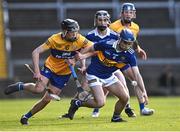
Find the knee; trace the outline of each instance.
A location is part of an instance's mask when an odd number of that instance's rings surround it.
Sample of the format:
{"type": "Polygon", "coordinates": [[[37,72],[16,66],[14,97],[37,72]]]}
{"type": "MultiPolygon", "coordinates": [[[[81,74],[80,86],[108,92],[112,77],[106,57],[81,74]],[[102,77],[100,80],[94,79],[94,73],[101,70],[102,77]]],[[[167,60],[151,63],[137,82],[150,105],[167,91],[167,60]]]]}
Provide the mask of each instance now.
{"type": "Polygon", "coordinates": [[[100,108],[104,106],[105,104],[105,99],[100,99],[102,100],[98,100],[96,101],[97,105],[97,108],[100,108]]]}
{"type": "Polygon", "coordinates": [[[35,85],[36,93],[42,93],[44,91],[44,87],[40,85],[35,85]]]}
{"type": "Polygon", "coordinates": [[[127,104],[130,98],[131,97],[127,94],[125,95],[124,96],[122,100],[122,103],[125,104],[127,104]]]}

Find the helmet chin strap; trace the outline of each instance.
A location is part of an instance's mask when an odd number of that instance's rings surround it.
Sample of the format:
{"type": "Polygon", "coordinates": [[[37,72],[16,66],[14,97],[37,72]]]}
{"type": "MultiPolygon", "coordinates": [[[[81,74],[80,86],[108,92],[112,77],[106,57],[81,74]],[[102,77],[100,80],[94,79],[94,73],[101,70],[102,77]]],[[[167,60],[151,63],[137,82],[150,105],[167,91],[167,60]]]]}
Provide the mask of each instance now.
{"type": "Polygon", "coordinates": [[[65,40],[65,38],[67,34],[67,30],[63,32],[62,36],[65,40]]]}

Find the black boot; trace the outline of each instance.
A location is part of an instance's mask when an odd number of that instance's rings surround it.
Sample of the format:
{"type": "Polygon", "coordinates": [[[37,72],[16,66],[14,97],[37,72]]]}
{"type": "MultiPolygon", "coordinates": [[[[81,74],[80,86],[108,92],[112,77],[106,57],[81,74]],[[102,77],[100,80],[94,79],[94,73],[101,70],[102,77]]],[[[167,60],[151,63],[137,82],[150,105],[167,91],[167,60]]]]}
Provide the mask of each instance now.
{"type": "Polygon", "coordinates": [[[75,117],[74,116],[75,113],[81,105],[82,102],[80,100],[75,99],[71,100],[71,101],[70,105],[71,103],[69,110],[68,111],[68,115],[71,120],[75,117]]]}
{"type": "Polygon", "coordinates": [[[125,108],[125,112],[128,116],[129,117],[136,117],[136,115],[133,110],[134,109],[129,108],[125,108]]]}
{"type": "Polygon", "coordinates": [[[18,91],[22,90],[23,85],[22,87],[23,83],[23,82],[17,82],[17,83],[9,85],[4,91],[5,94],[8,95],[18,91]]]}
{"type": "Polygon", "coordinates": [[[20,123],[23,125],[28,125],[28,118],[26,118],[23,114],[20,120],[20,123]]]}

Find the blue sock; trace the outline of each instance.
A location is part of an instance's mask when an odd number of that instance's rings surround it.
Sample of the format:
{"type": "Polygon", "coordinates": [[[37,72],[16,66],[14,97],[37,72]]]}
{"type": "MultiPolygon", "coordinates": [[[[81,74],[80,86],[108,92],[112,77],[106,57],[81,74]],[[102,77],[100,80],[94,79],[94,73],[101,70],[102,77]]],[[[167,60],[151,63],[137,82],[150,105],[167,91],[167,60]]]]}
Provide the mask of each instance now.
{"type": "Polygon", "coordinates": [[[140,103],[139,106],[140,106],[140,110],[144,109],[145,106],[144,103],[140,103]]]}
{"type": "Polygon", "coordinates": [[[99,108],[94,108],[93,112],[99,112],[99,108]]]}
{"type": "Polygon", "coordinates": [[[30,110],[29,112],[25,114],[25,117],[28,118],[32,117],[32,114],[30,110]]]}
{"type": "Polygon", "coordinates": [[[24,90],[24,83],[22,82],[21,81],[18,85],[19,91],[24,90]]]}

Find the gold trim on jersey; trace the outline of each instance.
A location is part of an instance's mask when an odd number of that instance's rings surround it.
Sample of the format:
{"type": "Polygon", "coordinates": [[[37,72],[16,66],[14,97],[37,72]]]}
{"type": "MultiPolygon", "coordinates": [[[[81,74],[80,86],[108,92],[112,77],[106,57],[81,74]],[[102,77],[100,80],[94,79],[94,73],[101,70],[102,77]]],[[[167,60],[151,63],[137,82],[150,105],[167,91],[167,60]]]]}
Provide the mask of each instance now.
{"type": "Polygon", "coordinates": [[[98,51],[97,55],[99,59],[105,66],[109,67],[113,67],[114,66],[118,68],[123,68],[126,64],[122,62],[120,63],[118,63],[112,60],[110,60],[106,58],[104,57],[106,56],[104,56],[102,51],[98,51]]]}

